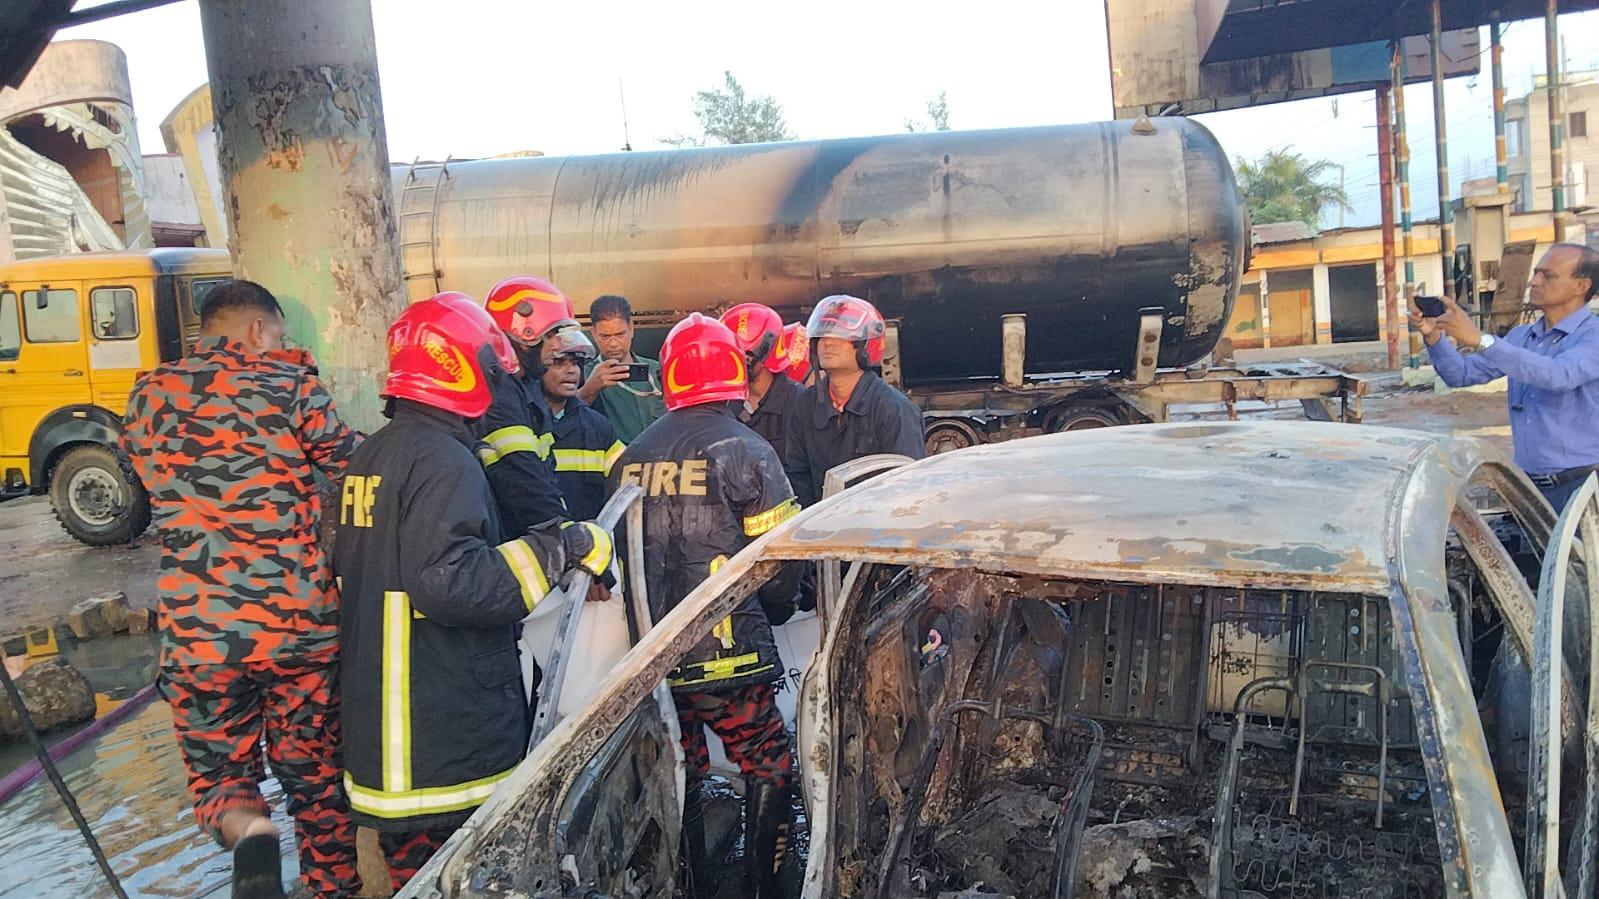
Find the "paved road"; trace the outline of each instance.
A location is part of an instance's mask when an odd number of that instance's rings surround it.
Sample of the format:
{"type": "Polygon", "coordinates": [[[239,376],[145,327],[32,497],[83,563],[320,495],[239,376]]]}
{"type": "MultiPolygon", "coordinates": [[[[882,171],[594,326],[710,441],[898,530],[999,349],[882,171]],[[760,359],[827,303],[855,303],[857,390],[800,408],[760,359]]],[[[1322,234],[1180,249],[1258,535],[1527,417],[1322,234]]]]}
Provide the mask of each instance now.
{"type": "Polygon", "coordinates": [[[104,548],[87,547],[66,535],[54,518],[47,500],[42,497],[25,497],[0,503],[0,634],[11,633],[64,615],[72,605],[84,598],[122,590],[136,608],[155,606],[155,577],[160,548],[152,532],[131,546],[104,548]]]}

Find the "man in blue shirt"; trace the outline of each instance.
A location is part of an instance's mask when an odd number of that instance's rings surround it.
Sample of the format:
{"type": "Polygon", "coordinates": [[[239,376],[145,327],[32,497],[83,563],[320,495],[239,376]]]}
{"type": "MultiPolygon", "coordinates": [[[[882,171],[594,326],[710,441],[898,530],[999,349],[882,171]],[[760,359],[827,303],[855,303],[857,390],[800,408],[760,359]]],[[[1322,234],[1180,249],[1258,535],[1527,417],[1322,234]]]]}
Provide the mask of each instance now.
{"type": "Polygon", "coordinates": [[[1410,308],[1411,320],[1424,337],[1435,372],[1450,387],[1470,386],[1508,377],[1507,399],[1515,462],[1528,475],[1558,513],[1591,471],[1599,469],[1599,325],[1586,306],[1599,290],[1599,253],[1585,246],[1563,243],[1552,246],[1538,263],[1531,280],[1530,303],[1544,314],[1536,323],[1514,327],[1502,340],[1483,333],[1457,304],[1445,299],[1446,312],[1437,318],[1425,318],[1413,303],[1410,308]],[[1451,337],[1457,346],[1476,348],[1475,354],[1463,355],[1444,336],[1451,337]]]}

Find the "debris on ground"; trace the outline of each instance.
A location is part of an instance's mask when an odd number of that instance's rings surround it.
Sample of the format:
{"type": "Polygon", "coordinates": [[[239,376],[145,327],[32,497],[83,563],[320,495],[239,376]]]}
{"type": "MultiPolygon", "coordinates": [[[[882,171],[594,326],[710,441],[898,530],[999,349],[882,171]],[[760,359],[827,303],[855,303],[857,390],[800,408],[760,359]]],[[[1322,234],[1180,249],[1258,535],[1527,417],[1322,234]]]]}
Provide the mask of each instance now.
{"type": "Polygon", "coordinates": [[[127,632],[131,635],[139,635],[148,633],[154,630],[156,619],[154,610],[147,608],[131,609],[127,621],[127,632]]]}
{"type": "Polygon", "coordinates": [[[1048,892],[1055,853],[1038,849],[1053,845],[1052,827],[1060,809],[1060,798],[1048,788],[1001,781],[989,784],[973,806],[933,834],[931,850],[947,886],[962,886],[966,892],[955,895],[1042,895],[1048,892]]]}
{"type": "Polygon", "coordinates": [[[90,598],[82,601],[72,607],[67,616],[67,623],[74,636],[80,640],[97,638],[127,630],[130,611],[128,599],[125,593],[119,592],[90,598]]]}
{"type": "MultiPolygon", "coordinates": [[[[79,671],[61,659],[51,659],[29,667],[14,681],[37,731],[41,733],[94,719],[96,710],[96,700],[90,684],[79,671]]],[[[0,739],[19,739],[24,735],[19,715],[8,698],[0,694],[0,739]]]]}
{"type": "Polygon", "coordinates": [[[1204,895],[1204,886],[1208,879],[1209,824],[1196,817],[1144,819],[1086,827],[1083,832],[1078,857],[1076,896],[1139,899],[1143,897],[1196,897],[1204,895]]]}

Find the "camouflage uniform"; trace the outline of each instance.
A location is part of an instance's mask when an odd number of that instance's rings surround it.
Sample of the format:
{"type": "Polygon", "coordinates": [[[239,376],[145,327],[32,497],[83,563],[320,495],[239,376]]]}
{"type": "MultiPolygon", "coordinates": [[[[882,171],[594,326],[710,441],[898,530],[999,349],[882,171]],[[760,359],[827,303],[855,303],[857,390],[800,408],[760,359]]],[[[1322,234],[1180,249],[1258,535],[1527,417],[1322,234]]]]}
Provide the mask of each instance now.
{"type": "Polygon", "coordinates": [[[162,690],[171,705],[199,825],[217,840],[220,819],[233,809],[267,810],[260,793],[262,736],[294,821],[303,884],[317,896],[351,896],[359,889],[353,828],[340,783],[337,692],[338,596],[318,538],[320,506],[315,473],[338,479],[359,437],[340,421],[307,353],[292,350],[257,356],[219,338],[204,338],[190,357],[161,365],[137,383],[129,399],[121,445],[148,494],[163,546],[158,583],[162,690]]]}

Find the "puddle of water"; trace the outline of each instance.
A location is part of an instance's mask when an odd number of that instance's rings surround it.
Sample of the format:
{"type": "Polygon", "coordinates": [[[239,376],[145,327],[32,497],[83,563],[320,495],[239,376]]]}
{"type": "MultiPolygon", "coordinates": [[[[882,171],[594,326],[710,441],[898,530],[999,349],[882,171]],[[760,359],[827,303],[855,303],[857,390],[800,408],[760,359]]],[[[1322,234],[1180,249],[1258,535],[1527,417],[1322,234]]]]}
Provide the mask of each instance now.
{"type": "MultiPolygon", "coordinates": [[[[167,705],[158,699],[118,726],[59,762],[60,771],[130,896],[157,897],[226,896],[230,857],[195,826],[182,764],[167,705]]],[[[78,899],[110,893],[94,859],[48,780],[41,776],[0,809],[0,899],[78,899]]],[[[262,784],[283,838],[285,878],[292,883],[297,876],[292,846],[292,825],[284,815],[281,792],[274,779],[262,784]]]]}
{"type": "MultiPolygon", "coordinates": [[[[156,675],[158,646],[156,634],[140,635],[119,634],[90,641],[63,640],[59,645],[59,656],[83,674],[96,694],[97,719],[153,681],[156,675]]],[[[0,776],[7,774],[35,757],[30,746],[24,739],[0,744],[0,776]]],[[[53,746],[86,725],[79,725],[50,732],[43,737],[47,746],[53,746]]],[[[52,656],[31,660],[36,663],[52,656]]]]}

